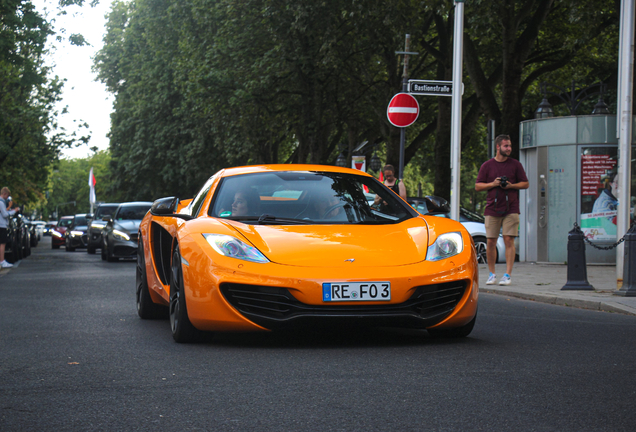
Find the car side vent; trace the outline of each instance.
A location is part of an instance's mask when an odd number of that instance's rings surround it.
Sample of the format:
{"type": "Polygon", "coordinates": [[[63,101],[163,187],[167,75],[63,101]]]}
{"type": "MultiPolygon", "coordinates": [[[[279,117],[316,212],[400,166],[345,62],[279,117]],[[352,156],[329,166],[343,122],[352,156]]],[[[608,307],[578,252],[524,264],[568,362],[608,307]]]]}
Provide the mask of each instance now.
{"type": "Polygon", "coordinates": [[[151,229],[151,233],[153,241],[152,251],[158,275],[161,281],[164,285],[168,285],[170,282],[171,256],[173,239],[168,232],[155,222],[152,222],[151,229]]]}

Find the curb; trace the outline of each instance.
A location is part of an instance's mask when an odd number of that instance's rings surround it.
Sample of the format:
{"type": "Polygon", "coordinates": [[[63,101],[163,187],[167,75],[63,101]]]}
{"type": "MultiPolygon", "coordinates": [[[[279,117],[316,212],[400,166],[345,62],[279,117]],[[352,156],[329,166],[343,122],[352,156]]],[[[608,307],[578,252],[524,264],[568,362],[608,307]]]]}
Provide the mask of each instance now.
{"type": "Polygon", "coordinates": [[[607,312],[618,313],[629,315],[636,315],[636,311],[632,308],[618,304],[606,302],[602,300],[590,300],[570,298],[561,297],[553,295],[536,293],[532,294],[514,291],[486,289],[480,289],[480,291],[487,293],[501,295],[532,301],[549,304],[592,310],[607,312]]]}

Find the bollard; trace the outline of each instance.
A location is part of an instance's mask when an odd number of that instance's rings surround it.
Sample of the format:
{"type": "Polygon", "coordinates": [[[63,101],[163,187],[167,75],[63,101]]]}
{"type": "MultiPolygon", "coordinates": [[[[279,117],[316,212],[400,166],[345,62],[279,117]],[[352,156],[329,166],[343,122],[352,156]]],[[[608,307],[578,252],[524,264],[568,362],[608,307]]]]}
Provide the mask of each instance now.
{"type": "Polygon", "coordinates": [[[569,232],[567,250],[568,254],[567,273],[567,281],[561,290],[594,290],[594,287],[587,280],[585,249],[584,234],[575,222],[573,229],[569,232]]]}
{"type": "Polygon", "coordinates": [[[625,235],[624,240],[624,253],[623,276],[623,284],[621,289],[616,291],[614,294],[629,297],[636,297],[636,225],[633,225],[625,235]]]}

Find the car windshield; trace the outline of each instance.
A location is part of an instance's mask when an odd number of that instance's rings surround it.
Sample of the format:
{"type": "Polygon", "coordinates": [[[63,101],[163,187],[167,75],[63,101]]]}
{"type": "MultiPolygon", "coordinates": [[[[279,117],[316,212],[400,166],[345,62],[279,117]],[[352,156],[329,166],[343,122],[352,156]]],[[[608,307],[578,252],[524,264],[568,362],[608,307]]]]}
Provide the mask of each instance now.
{"type": "Polygon", "coordinates": [[[98,207],[95,214],[94,219],[98,220],[104,218],[102,217],[111,216],[115,212],[118,206],[117,205],[111,206],[103,206],[103,205],[98,207]]]}
{"type": "Polygon", "coordinates": [[[76,216],[75,219],[74,225],[77,226],[83,226],[87,225],[87,221],[85,217],[83,216],[76,216]]]}
{"type": "Polygon", "coordinates": [[[388,224],[397,223],[417,215],[410,207],[401,201],[397,195],[373,178],[359,175],[328,172],[269,172],[234,176],[225,178],[218,187],[209,214],[210,216],[256,224],[388,224]]]}
{"type": "Polygon", "coordinates": [[[132,206],[124,206],[119,208],[115,217],[115,220],[121,221],[122,220],[142,220],[150,208],[150,205],[136,205],[132,206]]]}
{"type": "Polygon", "coordinates": [[[68,218],[70,219],[62,219],[58,222],[57,226],[62,227],[69,227],[72,223],[72,221],[73,219],[68,218]]]}

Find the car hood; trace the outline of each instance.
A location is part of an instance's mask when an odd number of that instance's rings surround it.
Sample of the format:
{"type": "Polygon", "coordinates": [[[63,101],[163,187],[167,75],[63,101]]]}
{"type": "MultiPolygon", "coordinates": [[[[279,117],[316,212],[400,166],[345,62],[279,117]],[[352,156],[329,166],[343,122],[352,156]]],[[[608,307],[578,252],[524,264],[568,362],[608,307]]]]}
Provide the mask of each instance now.
{"type": "Polygon", "coordinates": [[[352,265],[369,267],[406,265],[424,261],[426,257],[428,238],[428,227],[422,218],[413,218],[399,224],[380,225],[249,225],[236,222],[227,222],[265,255],[270,261],[286,265],[313,267],[343,267],[352,265]]]}
{"type": "Polygon", "coordinates": [[[128,233],[135,233],[138,231],[141,221],[142,220],[122,220],[120,221],[116,221],[115,225],[114,223],[114,228],[128,233]]]}

